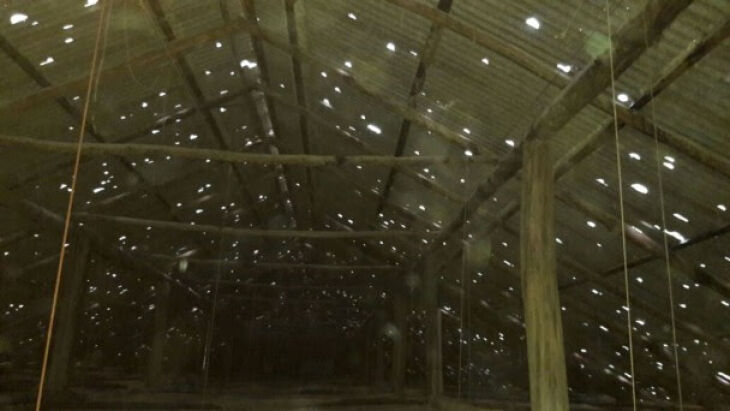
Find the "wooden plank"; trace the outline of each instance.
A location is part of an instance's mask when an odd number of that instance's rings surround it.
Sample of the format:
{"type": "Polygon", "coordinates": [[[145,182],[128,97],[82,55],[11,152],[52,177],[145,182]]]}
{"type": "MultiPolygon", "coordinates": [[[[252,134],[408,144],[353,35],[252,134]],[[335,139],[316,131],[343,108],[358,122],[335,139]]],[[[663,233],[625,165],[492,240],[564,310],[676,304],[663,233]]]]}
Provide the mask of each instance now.
{"type": "Polygon", "coordinates": [[[568,393],[560,303],[559,298],[554,239],[554,181],[549,149],[549,140],[534,140],[525,144],[523,170],[520,243],[522,290],[527,339],[531,408],[537,410],[568,410],[568,393]]]}
{"type": "Polygon", "coordinates": [[[147,382],[150,387],[160,386],[163,373],[163,365],[164,351],[168,326],[168,316],[171,288],[169,282],[165,281],[160,281],[157,287],[155,297],[155,305],[154,328],[150,352],[147,364],[147,382]]]}
{"type": "Polygon", "coordinates": [[[394,325],[397,332],[394,337],[393,344],[392,364],[391,373],[391,382],[396,395],[403,398],[405,385],[405,374],[407,359],[407,348],[408,326],[407,322],[408,300],[408,296],[402,284],[403,279],[401,276],[394,279],[394,284],[392,292],[394,296],[392,300],[393,318],[394,325]]]}
{"type": "Polygon", "coordinates": [[[440,311],[438,305],[438,296],[439,292],[438,281],[439,273],[433,269],[434,264],[426,263],[422,276],[423,296],[423,303],[426,313],[425,317],[426,361],[427,390],[429,403],[436,404],[443,393],[443,362],[441,348],[441,324],[440,311]]]}
{"type": "Polygon", "coordinates": [[[165,221],[86,213],[75,213],[75,217],[89,221],[106,222],[190,232],[196,232],[244,237],[306,238],[330,239],[353,238],[384,238],[407,237],[428,238],[437,236],[439,232],[419,232],[399,230],[369,230],[365,231],[325,230],[279,230],[236,228],[202,224],[179,223],[172,221],[165,221]]]}
{"type": "MultiPolygon", "coordinates": [[[[270,165],[292,165],[312,167],[335,166],[375,165],[388,166],[419,166],[441,164],[493,163],[492,159],[484,156],[459,157],[441,156],[406,156],[368,155],[352,155],[344,156],[334,155],[290,154],[265,154],[225,150],[148,144],[126,143],[83,143],[81,152],[86,156],[103,156],[110,155],[124,157],[163,156],[172,156],[194,160],[207,160],[218,161],[236,164],[265,166],[270,165]]],[[[0,135],[0,145],[19,147],[45,151],[71,154],[76,152],[77,144],[15,136],[0,135]]]]}
{"type": "Polygon", "coordinates": [[[46,390],[53,396],[64,392],[68,384],[72,350],[77,337],[76,333],[84,287],[84,279],[88,270],[90,247],[90,241],[77,235],[70,241],[73,246],[72,253],[68,266],[64,267],[60,293],[57,308],[55,331],[52,340],[51,350],[49,354],[49,366],[46,390]]]}

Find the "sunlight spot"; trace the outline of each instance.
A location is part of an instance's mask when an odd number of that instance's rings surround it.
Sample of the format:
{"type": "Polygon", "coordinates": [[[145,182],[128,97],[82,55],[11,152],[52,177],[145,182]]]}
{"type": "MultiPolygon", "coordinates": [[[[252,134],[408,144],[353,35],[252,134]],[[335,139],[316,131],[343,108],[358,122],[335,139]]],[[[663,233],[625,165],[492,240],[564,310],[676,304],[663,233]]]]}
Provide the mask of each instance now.
{"type": "Polygon", "coordinates": [[[54,58],[49,56],[45,60],[40,63],[40,66],[43,66],[51,64],[55,62],[54,58]]]}
{"type": "Polygon", "coordinates": [[[533,16],[529,17],[525,20],[525,24],[534,29],[540,29],[541,25],[540,21],[536,18],[536,17],[533,16]]]}
{"type": "Polygon", "coordinates": [[[689,223],[689,221],[686,217],[679,213],[673,213],[673,216],[677,219],[686,223],[689,223]]]}
{"type": "Polygon", "coordinates": [[[632,185],[631,183],[631,188],[638,192],[642,194],[646,194],[649,192],[648,188],[644,185],[640,183],[633,183],[632,185]]]}
{"type": "Polygon", "coordinates": [[[573,67],[570,65],[562,63],[557,63],[556,67],[560,70],[565,73],[567,73],[571,72],[573,67]]]}
{"type": "Polygon", "coordinates": [[[240,67],[243,68],[248,69],[252,69],[257,67],[257,62],[246,59],[244,59],[240,61],[240,67]]]}
{"type": "Polygon", "coordinates": [[[29,17],[25,14],[21,13],[15,13],[10,16],[10,21],[11,25],[13,25],[25,22],[28,18],[29,17]]]}
{"type": "Polygon", "coordinates": [[[374,124],[371,123],[367,125],[368,130],[376,134],[381,134],[382,132],[381,128],[378,126],[374,124]]]}

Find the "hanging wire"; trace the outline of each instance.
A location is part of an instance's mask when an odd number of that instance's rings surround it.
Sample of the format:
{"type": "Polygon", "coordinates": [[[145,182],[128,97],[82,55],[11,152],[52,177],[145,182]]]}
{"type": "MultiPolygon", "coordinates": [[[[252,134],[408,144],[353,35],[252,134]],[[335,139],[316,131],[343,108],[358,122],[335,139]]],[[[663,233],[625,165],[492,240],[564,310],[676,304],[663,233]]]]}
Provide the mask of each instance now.
{"type": "MultiPolygon", "coordinates": [[[[654,102],[654,83],[653,78],[650,81],[650,98],[649,100],[652,130],[654,140],[656,167],[658,182],[662,233],[664,253],[664,259],[667,281],[668,296],[670,305],[670,317],[672,333],[673,354],[675,365],[675,375],[677,387],[679,407],[680,411],[683,411],[683,396],[682,391],[678,352],[678,348],[676,332],[675,307],[673,293],[672,279],[667,230],[665,202],[658,135],[656,124],[656,110],[654,102]]],[[[644,20],[644,37],[645,47],[649,49],[649,44],[646,23],[644,20]]]]}
{"type": "Polygon", "coordinates": [[[84,105],[81,118],[81,122],[70,187],[70,191],[64,223],[59,260],[55,280],[48,325],[41,367],[41,371],[36,399],[35,411],[40,411],[43,399],[43,393],[46,381],[49,356],[53,334],[62,278],[67,243],[70,230],[70,225],[80,165],[84,136],[86,132],[88,118],[93,92],[98,86],[101,62],[101,55],[100,50],[104,48],[105,37],[104,35],[111,10],[111,1],[104,1],[100,15],[92,57],[88,83],[85,96],[84,105]]]}
{"type": "Polygon", "coordinates": [[[617,167],[618,189],[620,214],[624,283],[626,299],[627,322],[632,396],[632,403],[634,411],[637,409],[636,398],[636,381],[634,361],[632,322],[628,266],[624,203],[623,194],[623,183],[621,161],[621,155],[619,135],[617,109],[616,100],[615,73],[614,66],[611,19],[610,10],[610,0],[606,0],[606,15],[609,45],[609,54],[611,85],[613,119],[617,167]]]}

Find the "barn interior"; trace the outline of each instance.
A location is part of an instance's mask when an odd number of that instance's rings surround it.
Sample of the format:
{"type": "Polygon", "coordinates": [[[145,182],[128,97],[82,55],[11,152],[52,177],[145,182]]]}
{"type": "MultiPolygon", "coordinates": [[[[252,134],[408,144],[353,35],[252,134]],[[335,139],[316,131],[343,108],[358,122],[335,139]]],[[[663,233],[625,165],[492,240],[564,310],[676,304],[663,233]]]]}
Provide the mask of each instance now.
{"type": "Polygon", "coordinates": [[[1,0],[0,15],[0,409],[405,410],[724,409],[730,400],[730,3],[726,0],[1,0]]]}

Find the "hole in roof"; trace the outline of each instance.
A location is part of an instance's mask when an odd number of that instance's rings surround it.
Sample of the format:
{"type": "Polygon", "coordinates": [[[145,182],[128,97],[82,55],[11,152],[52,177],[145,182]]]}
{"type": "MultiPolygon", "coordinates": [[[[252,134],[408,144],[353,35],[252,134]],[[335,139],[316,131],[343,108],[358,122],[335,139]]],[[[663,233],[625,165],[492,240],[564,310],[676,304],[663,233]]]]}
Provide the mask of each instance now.
{"type": "Polygon", "coordinates": [[[688,218],[683,215],[679,213],[673,213],[673,216],[677,219],[686,223],[690,223],[689,222],[688,218]]]}
{"type": "Polygon", "coordinates": [[[9,20],[12,26],[13,25],[18,24],[27,21],[28,17],[26,14],[22,13],[15,13],[10,16],[9,20]]]}
{"type": "Polygon", "coordinates": [[[525,20],[525,24],[534,29],[540,29],[541,25],[540,21],[536,18],[536,17],[533,16],[529,17],[525,20]]]}
{"type": "Polygon", "coordinates": [[[571,72],[573,68],[571,65],[562,63],[557,63],[556,66],[559,70],[565,73],[569,73],[571,72]]]}
{"type": "Polygon", "coordinates": [[[38,65],[43,66],[48,65],[54,63],[55,61],[53,57],[49,56],[44,61],[40,62],[40,64],[38,65]]]}
{"type": "Polygon", "coordinates": [[[255,61],[247,60],[249,59],[244,59],[240,61],[240,67],[243,68],[248,69],[252,69],[257,67],[257,63],[255,61]]]}
{"type": "Polygon", "coordinates": [[[378,126],[374,124],[371,123],[367,125],[367,129],[376,134],[381,134],[382,132],[381,128],[378,126]]]}
{"type": "Polygon", "coordinates": [[[648,188],[644,185],[640,183],[633,183],[632,185],[631,183],[631,188],[638,192],[642,194],[646,194],[649,192],[648,188]]]}

